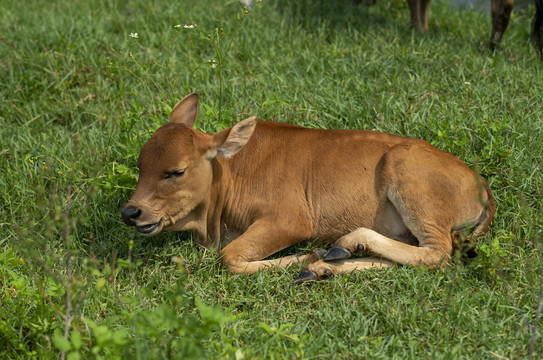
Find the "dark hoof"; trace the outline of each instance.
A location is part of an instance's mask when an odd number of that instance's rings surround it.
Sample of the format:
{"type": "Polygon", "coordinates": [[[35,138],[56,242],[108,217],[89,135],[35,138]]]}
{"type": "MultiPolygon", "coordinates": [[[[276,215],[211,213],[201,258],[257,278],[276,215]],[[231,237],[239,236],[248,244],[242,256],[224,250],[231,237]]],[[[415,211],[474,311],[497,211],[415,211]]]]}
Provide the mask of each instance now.
{"type": "Polygon", "coordinates": [[[316,281],[318,280],[318,276],[316,272],[308,270],[303,270],[299,275],[293,282],[296,285],[306,282],[311,281],[316,281]]]}
{"type": "Polygon", "coordinates": [[[350,251],[344,248],[340,247],[333,247],[325,254],[324,259],[326,261],[338,260],[350,258],[351,256],[352,255],[350,251]]]}
{"type": "Polygon", "coordinates": [[[317,248],[311,251],[317,255],[319,259],[323,259],[327,252],[327,250],[321,248],[317,248]]]}

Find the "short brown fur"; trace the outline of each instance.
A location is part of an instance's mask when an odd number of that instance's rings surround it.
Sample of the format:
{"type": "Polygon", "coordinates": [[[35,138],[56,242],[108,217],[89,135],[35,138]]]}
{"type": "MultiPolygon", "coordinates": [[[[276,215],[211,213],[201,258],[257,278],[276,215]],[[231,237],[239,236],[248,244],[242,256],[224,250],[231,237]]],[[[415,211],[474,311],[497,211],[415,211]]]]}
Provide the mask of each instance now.
{"type": "Polygon", "coordinates": [[[222,260],[229,270],[239,273],[251,273],[269,267],[282,267],[299,262],[307,263],[310,272],[320,278],[337,273],[390,265],[394,263],[433,267],[445,265],[458,241],[467,242],[487,231],[495,210],[493,197],[486,181],[454,156],[440,150],[422,140],[369,131],[353,130],[317,130],[279,123],[257,121],[254,116],[212,136],[193,129],[198,101],[197,94],[191,94],[181,101],[174,110],[169,124],[159,128],[142,150],[139,159],[140,176],[135,193],[122,211],[124,221],[146,235],[154,235],[163,230],[193,230],[196,241],[206,247],[221,248],[222,260]],[[268,256],[297,243],[314,238],[331,243],[348,255],[361,251],[372,257],[341,259],[315,252],[301,256],[291,256],[265,261],[268,256]]]}

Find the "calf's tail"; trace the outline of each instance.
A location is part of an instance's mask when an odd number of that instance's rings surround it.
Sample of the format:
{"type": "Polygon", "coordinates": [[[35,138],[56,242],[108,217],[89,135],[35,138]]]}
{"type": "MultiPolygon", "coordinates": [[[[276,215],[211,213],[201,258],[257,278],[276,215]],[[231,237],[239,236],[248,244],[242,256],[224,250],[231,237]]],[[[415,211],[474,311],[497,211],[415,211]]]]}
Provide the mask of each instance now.
{"type": "Polygon", "coordinates": [[[543,0],[534,0],[536,10],[532,24],[532,28],[531,39],[535,46],[540,58],[543,62],[543,0]]]}
{"type": "Polygon", "coordinates": [[[488,183],[481,176],[479,179],[482,188],[488,197],[484,204],[484,208],[477,222],[472,226],[476,227],[472,231],[470,235],[466,236],[462,232],[454,231],[452,232],[453,246],[453,251],[459,251],[468,258],[472,258],[476,256],[475,244],[476,240],[487,232],[494,217],[496,206],[494,198],[488,183]]]}
{"type": "Polygon", "coordinates": [[[484,235],[490,228],[490,224],[494,217],[496,206],[494,198],[490,188],[488,184],[485,180],[481,178],[482,184],[486,192],[487,196],[487,201],[485,205],[485,210],[482,216],[481,222],[478,225],[473,232],[472,235],[473,238],[484,235]]]}

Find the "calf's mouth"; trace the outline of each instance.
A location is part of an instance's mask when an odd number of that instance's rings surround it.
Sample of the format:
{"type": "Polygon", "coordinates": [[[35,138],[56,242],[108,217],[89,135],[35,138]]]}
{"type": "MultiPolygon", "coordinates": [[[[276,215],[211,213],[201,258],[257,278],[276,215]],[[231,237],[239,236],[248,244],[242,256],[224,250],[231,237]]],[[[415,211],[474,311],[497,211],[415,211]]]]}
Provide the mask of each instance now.
{"type": "Polygon", "coordinates": [[[151,236],[149,235],[154,235],[159,232],[162,228],[163,223],[161,219],[159,222],[150,224],[136,225],[136,228],[140,234],[151,236]]]}

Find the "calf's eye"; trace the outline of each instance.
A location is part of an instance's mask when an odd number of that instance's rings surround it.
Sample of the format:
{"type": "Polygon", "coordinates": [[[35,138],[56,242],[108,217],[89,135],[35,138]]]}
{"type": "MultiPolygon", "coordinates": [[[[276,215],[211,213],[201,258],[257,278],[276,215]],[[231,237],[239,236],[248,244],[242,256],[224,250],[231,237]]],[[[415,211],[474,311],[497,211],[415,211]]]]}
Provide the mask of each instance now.
{"type": "Polygon", "coordinates": [[[181,169],[183,170],[178,170],[166,172],[164,176],[165,179],[176,178],[177,178],[183,175],[184,174],[186,169],[181,169]]]}

